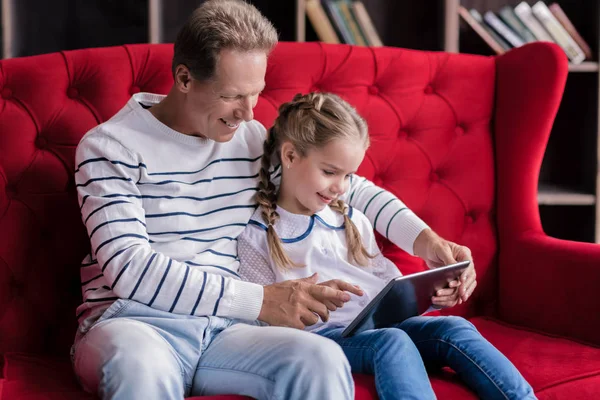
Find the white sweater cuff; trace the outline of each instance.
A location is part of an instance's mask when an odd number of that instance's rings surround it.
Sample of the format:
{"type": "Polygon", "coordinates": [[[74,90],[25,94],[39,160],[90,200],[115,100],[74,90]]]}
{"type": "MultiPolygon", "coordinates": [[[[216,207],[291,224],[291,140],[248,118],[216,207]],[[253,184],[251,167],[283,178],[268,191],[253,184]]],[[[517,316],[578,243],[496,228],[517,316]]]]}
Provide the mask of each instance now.
{"type": "Polygon", "coordinates": [[[238,280],[233,281],[234,294],[228,317],[233,318],[237,318],[252,321],[258,319],[262,307],[264,292],[263,286],[257,284],[238,280]]]}
{"type": "Polygon", "coordinates": [[[429,228],[429,226],[415,214],[411,211],[406,211],[408,212],[401,213],[395,218],[393,220],[389,230],[388,237],[389,240],[408,253],[414,256],[414,243],[419,234],[425,229],[429,228]]]}

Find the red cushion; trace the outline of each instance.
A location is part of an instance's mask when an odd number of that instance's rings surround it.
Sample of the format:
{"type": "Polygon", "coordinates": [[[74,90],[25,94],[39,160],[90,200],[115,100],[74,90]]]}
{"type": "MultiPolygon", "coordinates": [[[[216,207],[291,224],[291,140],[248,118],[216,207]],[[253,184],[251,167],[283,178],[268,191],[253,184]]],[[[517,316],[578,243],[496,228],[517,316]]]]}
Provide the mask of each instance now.
{"type": "Polygon", "coordinates": [[[571,400],[596,398],[600,390],[600,348],[562,338],[531,331],[486,318],[475,318],[471,320],[480,332],[486,338],[510,359],[532,386],[540,399],[567,399],[571,400]],[[572,392],[575,384],[576,391],[572,392]]]}
{"type": "MultiPolygon", "coordinates": [[[[539,399],[550,399],[567,398],[575,400],[592,398],[594,393],[600,393],[600,349],[562,338],[554,337],[518,328],[487,318],[475,318],[471,320],[482,334],[512,361],[534,388],[539,399]],[[575,385],[577,395],[572,394],[575,385]]],[[[93,398],[78,389],[69,360],[16,353],[5,354],[4,379],[1,383],[3,399],[33,399],[44,394],[46,399],[80,399],[93,398]]],[[[432,385],[439,399],[473,399],[477,398],[460,380],[455,373],[447,370],[431,377],[432,385]]],[[[356,400],[373,400],[377,399],[372,377],[365,375],[355,375],[356,400]]],[[[241,399],[245,398],[240,396],[221,396],[214,399],[241,399]]]]}

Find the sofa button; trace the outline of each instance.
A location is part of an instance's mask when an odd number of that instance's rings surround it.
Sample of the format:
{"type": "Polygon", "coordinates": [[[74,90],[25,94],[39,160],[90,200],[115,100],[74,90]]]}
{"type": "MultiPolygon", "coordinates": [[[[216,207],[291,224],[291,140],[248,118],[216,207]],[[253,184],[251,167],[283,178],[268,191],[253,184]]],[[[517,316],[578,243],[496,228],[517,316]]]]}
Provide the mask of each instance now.
{"type": "Polygon", "coordinates": [[[455,130],[455,132],[457,136],[461,136],[465,134],[465,130],[462,126],[458,125],[455,130]]]}
{"type": "Polygon", "coordinates": [[[406,139],[408,138],[408,134],[407,131],[403,130],[400,130],[398,133],[398,137],[401,139],[406,139]]]}
{"type": "Polygon", "coordinates": [[[130,90],[130,93],[131,95],[141,92],[141,90],[139,86],[132,86],[130,90]]]}
{"type": "Polygon", "coordinates": [[[425,94],[430,94],[434,93],[434,90],[432,86],[430,85],[428,85],[425,89],[425,91],[424,89],[425,94]]]}
{"type": "Polygon", "coordinates": [[[10,186],[6,186],[5,191],[8,198],[12,198],[11,199],[16,197],[17,193],[16,187],[12,185],[8,185],[10,186]]]}
{"type": "Polygon", "coordinates": [[[38,136],[35,141],[35,146],[39,149],[44,149],[48,147],[48,141],[45,137],[41,136],[38,136]]]}
{"type": "Polygon", "coordinates": [[[472,212],[466,215],[466,222],[469,224],[473,224],[475,222],[476,218],[476,217],[475,213],[472,212]]]}
{"type": "Polygon", "coordinates": [[[73,87],[69,87],[67,91],[67,96],[72,99],[78,98],[79,96],[79,92],[77,88],[73,87]]]}
{"type": "Polygon", "coordinates": [[[379,94],[379,88],[377,86],[373,85],[374,86],[370,86],[368,91],[369,91],[370,94],[375,95],[379,94]]]}
{"type": "Polygon", "coordinates": [[[438,182],[440,179],[439,175],[435,172],[432,172],[430,175],[430,180],[433,182],[438,182]]]}
{"type": "Polygon", "coordinates": [[[12,90],[9,88],[6,87],[2,89],[1,94],[2,98],[5,99],[10,99],[12,96],[12,90]]]}

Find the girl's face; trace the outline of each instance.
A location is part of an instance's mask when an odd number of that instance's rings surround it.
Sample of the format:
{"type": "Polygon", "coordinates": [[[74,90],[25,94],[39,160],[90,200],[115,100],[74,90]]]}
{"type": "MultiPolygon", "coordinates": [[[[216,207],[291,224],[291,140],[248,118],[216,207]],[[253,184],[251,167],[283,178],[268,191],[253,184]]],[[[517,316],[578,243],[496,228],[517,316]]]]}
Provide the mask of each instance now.
{"type": "Polygon", "coordinates": [[[350,175],[356,172],[364,157],[366,149],[362,141],[346,139],[335,139],[322,148],[310,150],[305,157],[300,156],[291,143],[287,142],[282,145],[281,154],[283,172],[278,200],[278,204],[287,211],[298,214],[311,215],[319,211],[348,190],[350,175]]]}

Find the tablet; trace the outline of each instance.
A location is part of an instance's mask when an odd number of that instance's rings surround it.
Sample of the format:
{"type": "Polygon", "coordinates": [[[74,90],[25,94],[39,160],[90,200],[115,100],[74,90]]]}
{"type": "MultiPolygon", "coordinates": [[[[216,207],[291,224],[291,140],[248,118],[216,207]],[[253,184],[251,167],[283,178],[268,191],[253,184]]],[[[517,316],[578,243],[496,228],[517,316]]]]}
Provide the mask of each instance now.
{"type": "Polygon", "coordinates": [[[469,265],[471,261],[464,261],[458,263],[398,277],[391,280],[348,326],[342,333],[342,337],[349,337],[366,330],[388,327],[401,322],[408,318],[425,313],[431,307],[431,298],[438,290],[446,287],[450,281],[457,279],[460,275],[469,265]]]}

